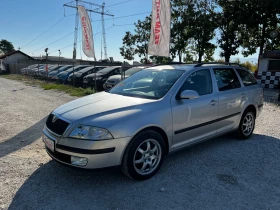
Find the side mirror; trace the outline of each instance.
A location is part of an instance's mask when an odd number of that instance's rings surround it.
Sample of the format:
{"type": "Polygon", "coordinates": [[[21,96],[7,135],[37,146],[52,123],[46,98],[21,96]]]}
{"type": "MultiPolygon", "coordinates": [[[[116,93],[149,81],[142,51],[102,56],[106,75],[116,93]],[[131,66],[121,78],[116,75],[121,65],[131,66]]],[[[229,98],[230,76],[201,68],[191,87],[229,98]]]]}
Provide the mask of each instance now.
{"type": "Polygon", "coordinates": [[[190,99],[190,100],[194,99],[198,99],[199,97],[199,95],[196,91],[192,90],[186,90],[182,92],[181,91],[180,98],[181,99],[190,99]]]}

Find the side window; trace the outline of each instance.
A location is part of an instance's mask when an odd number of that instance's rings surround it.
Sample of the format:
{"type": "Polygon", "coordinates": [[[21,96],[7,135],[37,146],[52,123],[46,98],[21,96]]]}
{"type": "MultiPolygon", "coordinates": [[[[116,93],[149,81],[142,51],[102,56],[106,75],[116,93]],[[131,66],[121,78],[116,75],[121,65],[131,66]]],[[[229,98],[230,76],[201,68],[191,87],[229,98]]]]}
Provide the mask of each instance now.
{"type": "Polygon", "coordinates": [[[239,88],[241,87],[241,85],[236,74],[233,69],[229,68],[223,68],[225,69],[220,68],[222,69],[214,69],[214,71],[216,79],[218,85],[219,91],[224,91],[239,88]]]}
{"type": "Polygon", "coordinates": [[[257,82],[255,78],[251,73],[241,69],[236,69],[244,85],[244,86],[248,86],[257,84],[257,82]]]}
{"type": "Polygon", "coordinates": [[[212,83],[210,71],[209,69],[204,69],[206,70],[199,70],[191,74],[186,80],[182,86],[180,90],[180,93],[185,90],[193,90],[197,92],[200,96],[212,93],[212,83]]]}
{"type": "Polygon", "coordinates": [[[114,73],[115,71],[115,74],[119,74],[120,72],[120,68],[116,68],[118,69],[115,69],[114,73]]]}

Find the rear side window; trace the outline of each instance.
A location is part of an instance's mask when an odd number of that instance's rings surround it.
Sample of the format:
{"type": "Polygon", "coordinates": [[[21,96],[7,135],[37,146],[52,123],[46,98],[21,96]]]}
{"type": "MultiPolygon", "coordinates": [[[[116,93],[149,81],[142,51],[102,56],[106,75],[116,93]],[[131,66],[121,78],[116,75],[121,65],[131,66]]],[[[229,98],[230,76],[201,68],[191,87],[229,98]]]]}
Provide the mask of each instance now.
{"type": "Polygon", "coordinates": [[[220,69],[214,69],[214,71],[218,87],[219,91],[224,91],[239,88],[241,87],[241,85],[236,74],[232,68],[222,68],[220,69]]]}
{"type": "Polygon", "coordinates": [[[248,86],[257,84],[257,82],[255,78],[251,73],[244,70],[238,69],[237,70],[237,71],[244,85],[244,86],[248,86]]]}

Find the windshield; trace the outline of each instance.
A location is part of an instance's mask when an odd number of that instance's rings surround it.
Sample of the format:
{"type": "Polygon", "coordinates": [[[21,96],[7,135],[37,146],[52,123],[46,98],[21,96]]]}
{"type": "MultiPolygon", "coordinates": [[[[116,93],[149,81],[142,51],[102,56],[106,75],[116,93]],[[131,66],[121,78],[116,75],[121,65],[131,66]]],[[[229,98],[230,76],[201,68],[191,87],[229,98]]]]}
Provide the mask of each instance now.
{"type": "Polygon", "coordinates": [[[71,68],[73,66],[65,66],[61,67],[57,70],[62,70],[63,72],[63,70],[71,68]]]}
{"type": "Polygon", "coordinates": [[[90,67],[88,67],[83,69],[77,72],[81,73],[84,73],[92,69],[97,68],[93,66],[90,67]]]}
{"type": "Polygon", "coordinates": [[[104,74],[108,73],[117,68],[118,67],[113,66],[115,67],[108,67],[103,69],[97,72],[100,73],[104,74]]]}
{"type": "Polygon", "coordinates": [[[162,70],[150,69],[146,69],[136,73],[124,80],[109,91],[110,93],[128,96],[135,97],[153,99],[159,99],[163,97],[180,77],[184,71],[180,70],[162,70]]]}
{"type": "Polygon", "coordinates": [[[58,66],[55,66],[57,67],[51,67],[50,69],[51,71],[56,70],[62,67],[58,66]]]}
{"type": "Polygon", "coordinates": [[[134,67],[132,68],[131,68],[126,71],[125,70],[125,75],[128,76],[133,74],[145,68],[146,67],[134,67]]]}

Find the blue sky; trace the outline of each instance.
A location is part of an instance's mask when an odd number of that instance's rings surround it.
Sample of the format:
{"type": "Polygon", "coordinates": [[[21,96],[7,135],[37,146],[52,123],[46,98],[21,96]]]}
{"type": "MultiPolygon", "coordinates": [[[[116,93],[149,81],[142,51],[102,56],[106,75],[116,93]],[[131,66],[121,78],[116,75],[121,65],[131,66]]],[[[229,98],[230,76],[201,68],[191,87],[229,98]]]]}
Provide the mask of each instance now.
{"type": "MultiPolygon", "coordinates": [[[[44,55],[44,48],[49,47],[50,56],[58,56],[58,51],[60,48],[63,57],[72,57],[74,36],[75,10],[70,8],[65,8],[65,13],[66,17],[64,17],[64,9],[63,4],[70,2],[72,0],[30,0],[26,1],[20,0],[1,0],[0,25],[0,39],[6,39],[12,42],[15,48],[21,47],[21,50],[31,56],[37,56],[44,55]],[[39,37],[36,40],[32,41],[35,37],[39,37]]],[[[105,28],[110,28],[106,31],[107,47],[107,51],[108,57],[114,57],[114,60],[124,61],[122,57],[119,53],[119,49],[122,45],[122,39],[126,31],[134,31],[133,23],[140,19],[143,20],[151,10],[152,4],[152,0],[134,0],[128,1],[122,4],[112,5],[127,0],[105,0],[105,5],[110,12],[116,16],[114,22],[111,17],[104,17],[111,20],[105,20],[105,28]],[[117,18],[123,16],[136,15],[124,18],[117,18]],[[146,14],[134,15],[140,13],[146,14]]],[[[95,51],[97,60],[101,59],[101,15],[92,13],[91,17],[93,21],[92,24],[94,39],[95,51]]],[[[83,54],[80,41],[77,46],[77,58],[89,59],[83,54]]],[[[256,62],[257,58],[257,54],[244,59],[256,62]]],[[[96,4],[102,4],[103,0],[86,0],[96,4]]],[[[219,49],[217,49],[214,56],[215,58],[219,58],[219,49]]],[[[232,56],[232,60],[238,57],[243,60],[242,55],[232,56]]],[[[81,30],[79,30],[78,37],[78,41],[81,40],[81,30]]],[[[139,60],[139,56],[135,56],[135,60],[139,60]]]]}

